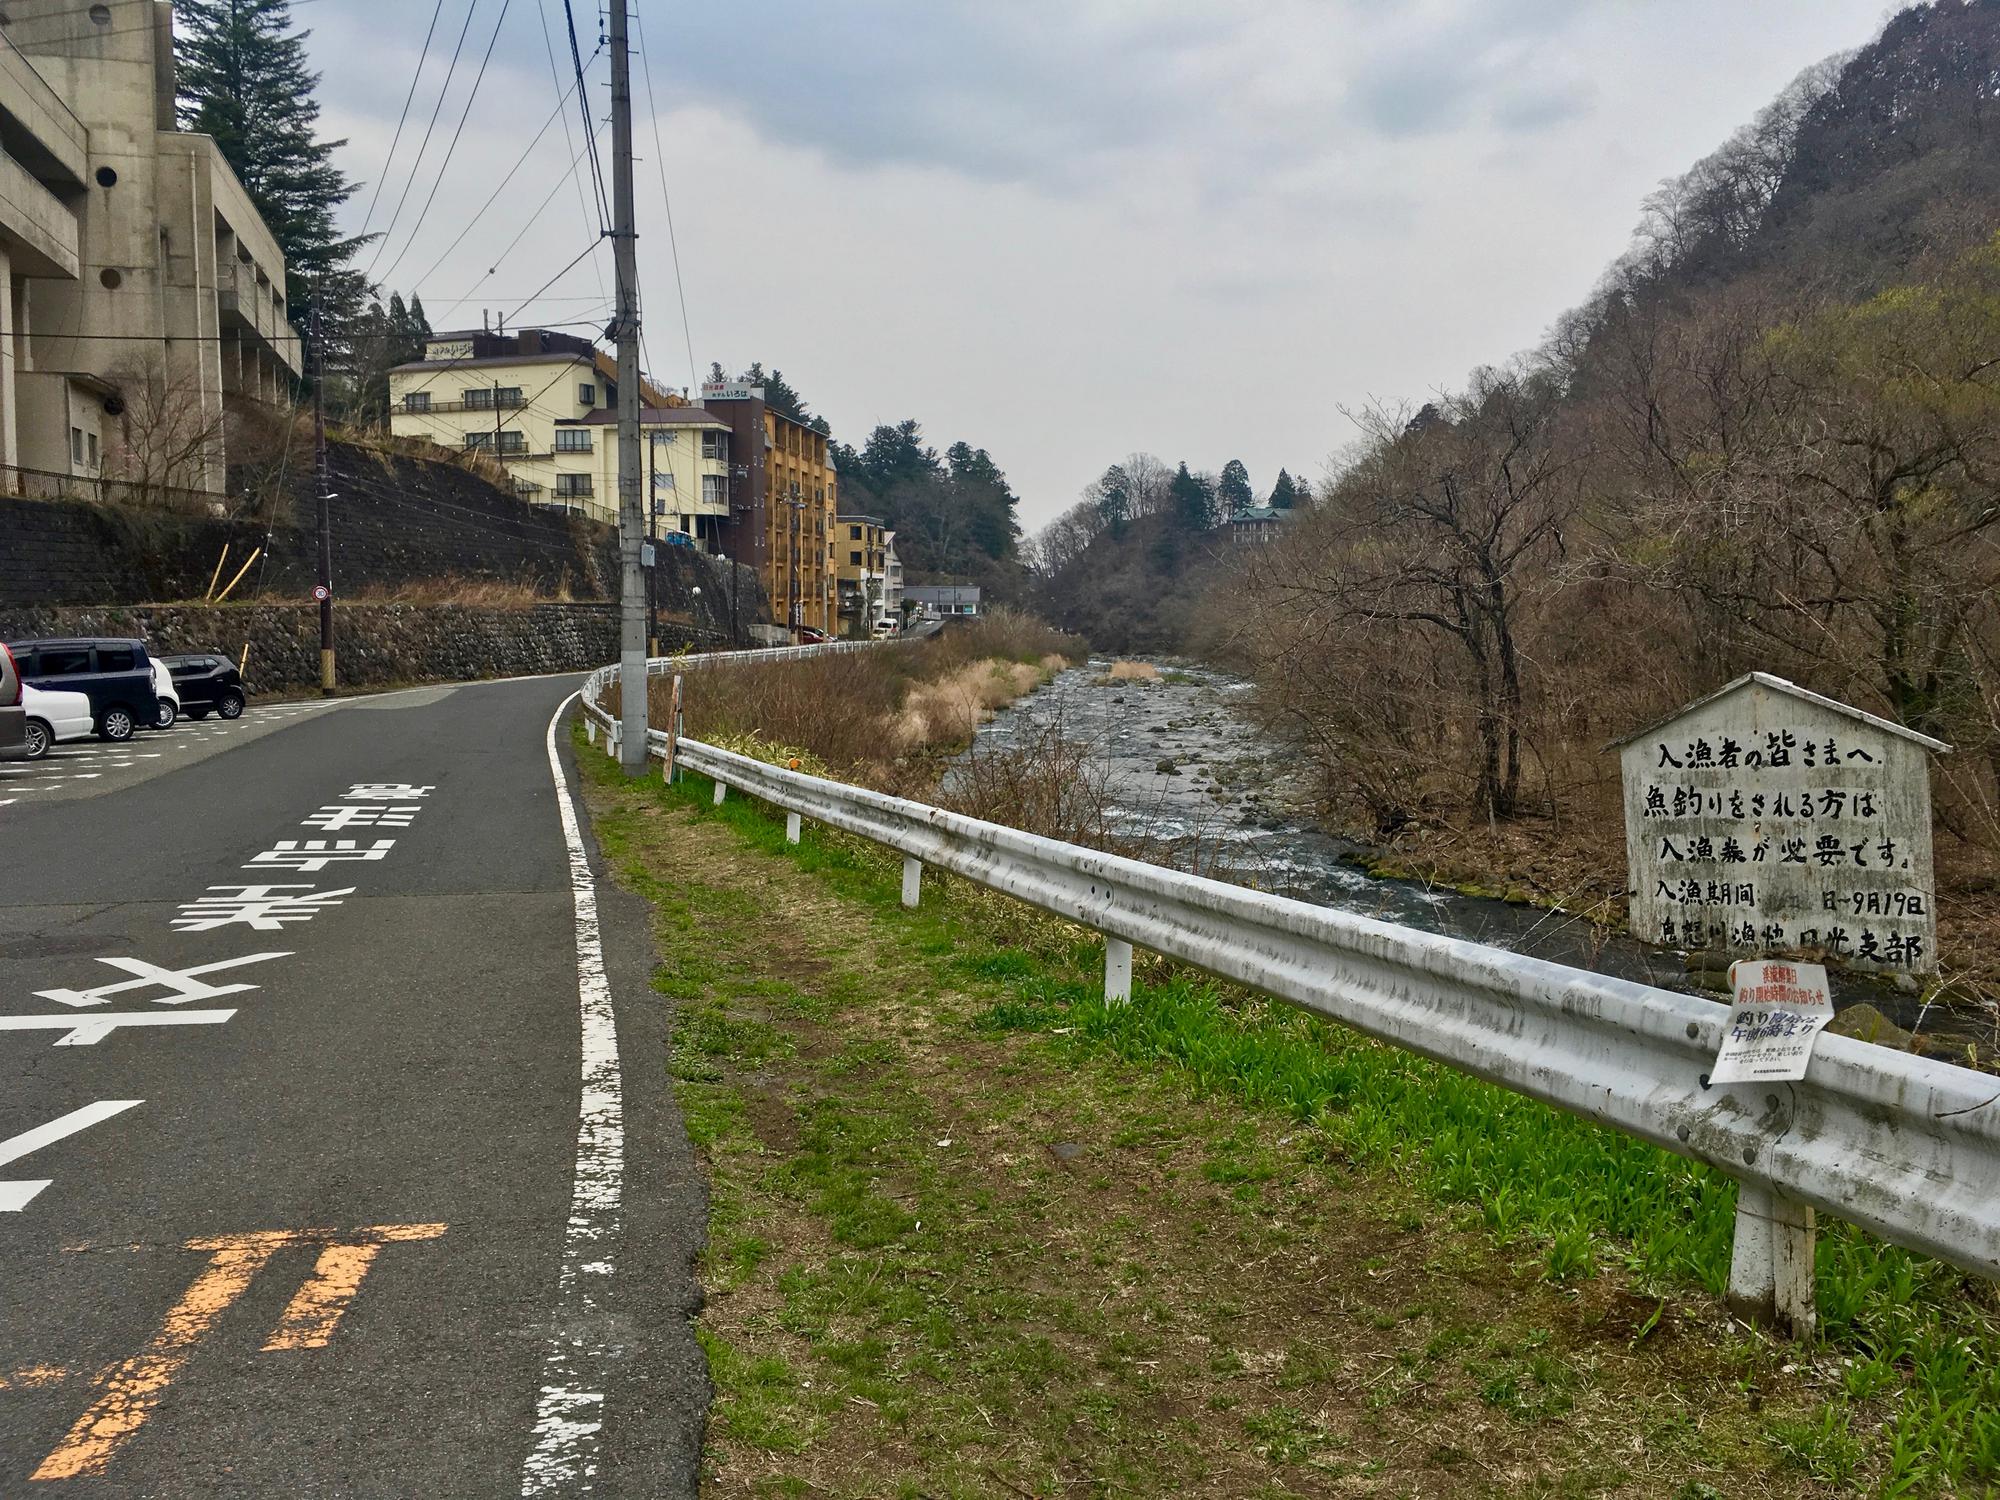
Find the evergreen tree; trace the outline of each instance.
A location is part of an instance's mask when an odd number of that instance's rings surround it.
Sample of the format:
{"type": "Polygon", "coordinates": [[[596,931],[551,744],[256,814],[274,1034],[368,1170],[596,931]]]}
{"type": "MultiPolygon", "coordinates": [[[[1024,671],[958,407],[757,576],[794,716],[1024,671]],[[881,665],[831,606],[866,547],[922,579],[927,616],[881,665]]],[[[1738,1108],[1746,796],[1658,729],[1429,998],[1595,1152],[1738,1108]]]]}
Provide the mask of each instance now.
{"type": "Polygon", "coordinates": [[[780,370],[774,367],[767,375],[761,362],[756,362],[738,378],[742,383],[763,388],[765,404],[781,415],[806,425],[812,425],[812,415],[798,392],[785,381],[780,370]]]}
{"type": "Polygon", "coordinates": [[[1223,467],[1216,490],[1216,497],[1220,519],[1227,521],[1243,511],[1253,508],[1256,502],[1245,465],[1240,460],[1230,459],[1223,467]]]}
{"type": "Polygon", "coordinates": [[[178,113],[183,128],[212,135],[286,257],[288,316],[309,337],[316,310],[322,317],[329,356],[341,350],[362,309],[367,283],[350,261],[363,240],[337,234],[333,214],[356,187],[333,163],[333,150],[347,143],[317,139],[319,75],[307,66],[304,44],[310,32],[293,32],[288,0],[175,0],[178,113]]]}
{"type": "Polygon", "coordinates": [[[1270,508],[1281,510],[1290,510],[1297,504],[1302,494],[1302,489],[1282,467],[1268,501],[1270,508]]]}
{"type": "Polygon", "coordinates": [[[719,361],[713,361],[706,382],[710,384],[723,384],[728,383],[729,377],[719,361]]]}
{"type": "Polygon", "coordinates": [[[1172,513],[1184,529],[1191,532],[1206,531],[1215,523],[1215,496],[1213,488],[1205,478],[1191,473],[1183,461],[1170,484],[1172,513]]]}

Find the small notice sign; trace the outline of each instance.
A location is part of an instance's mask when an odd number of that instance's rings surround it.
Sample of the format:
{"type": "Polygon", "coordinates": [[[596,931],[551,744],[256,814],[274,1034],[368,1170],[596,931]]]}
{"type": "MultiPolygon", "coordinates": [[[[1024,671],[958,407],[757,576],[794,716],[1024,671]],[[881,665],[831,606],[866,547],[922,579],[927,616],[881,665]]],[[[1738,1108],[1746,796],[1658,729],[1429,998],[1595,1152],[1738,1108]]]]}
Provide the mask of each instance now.
{"type": "Polygon", "coordinates": [[[1710,1083],[1799,1080],[1804,1077],[1816,1038],[1834,1015],[1825,968],[1821,965],[1778,960],[1737,961],[1731,969],[1734,998],[1728,1030],[1710,1077],[1710,1083]]]}

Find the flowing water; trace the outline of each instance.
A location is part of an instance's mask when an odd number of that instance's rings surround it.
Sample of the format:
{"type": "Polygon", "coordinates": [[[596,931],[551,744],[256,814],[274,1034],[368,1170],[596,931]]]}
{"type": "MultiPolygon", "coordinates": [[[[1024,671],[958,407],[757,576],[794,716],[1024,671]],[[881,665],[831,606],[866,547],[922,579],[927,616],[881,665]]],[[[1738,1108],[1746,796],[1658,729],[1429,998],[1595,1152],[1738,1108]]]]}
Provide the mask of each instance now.
{"type": "MultiPolygon", "coordinates": [[[[1089,746],[1095,774],[1102,779],[1112,833],[1139,848],[1145,858],[1337,909],[1667,988],[1693,990],[1682,958],[1576,916],[1370,874],[1356,863],[1363,847],[1320,830],[1304,810],[1293,752],[1258,728],[1248,711],[1252,685],[1242,679],[1202,667],[1160,664],[1158,680],[1112,680],[1108,659],[1060,673],[1049,686],[1002,711],[979,730],[974,751],[1033,745],[1053,734],[1089,746]]],[[[1916,998],[1872,979],[1835,974],[1836,1007],[1867,1002],[1904,1028],[1993,1043],[1992,1018],[1924,1011],[1916,998]]]]}

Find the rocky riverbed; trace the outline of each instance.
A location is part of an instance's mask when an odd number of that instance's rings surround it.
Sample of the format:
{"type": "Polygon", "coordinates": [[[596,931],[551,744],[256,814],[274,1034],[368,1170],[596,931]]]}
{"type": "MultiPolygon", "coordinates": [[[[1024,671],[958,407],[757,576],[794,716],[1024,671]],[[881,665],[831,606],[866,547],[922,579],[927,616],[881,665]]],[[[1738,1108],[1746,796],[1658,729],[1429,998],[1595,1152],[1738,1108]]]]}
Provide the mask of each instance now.
{"type": "MultiPolygon", "coordinates": [[[[1092,774],[1101,779],[1110,829],[1148,859],[1339,909],[1663,987],[1696,990],[1684,958],[1571,914],[1370,874],[1362,863],[1372,851],[1316,826],[1295,773],[1296,753],[1269,738],[1247,713],[1251,684],[1210,668],[1174,663],[1118,663],[1099,658],[1058,675],[1050,685],[998,714],[979,730],[977,748],[1032,745],[1052,734],[1089,746],[1092,774]]],[[[1878,1028],[1878,1039],[1895,1040],[1895,1027],[1993,1047],[1992,1017],[1941,1012],[1873,980],[1835,976],[1836,1004],[1853,1012],[1853,1029],[1878,1028]]]]}

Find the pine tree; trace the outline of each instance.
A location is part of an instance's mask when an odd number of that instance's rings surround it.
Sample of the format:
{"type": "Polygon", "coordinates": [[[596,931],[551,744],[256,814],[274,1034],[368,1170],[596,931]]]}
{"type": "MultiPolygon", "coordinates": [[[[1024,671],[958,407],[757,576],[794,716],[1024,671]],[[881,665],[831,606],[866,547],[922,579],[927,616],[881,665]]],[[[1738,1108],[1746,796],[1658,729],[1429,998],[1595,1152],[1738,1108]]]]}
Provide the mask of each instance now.
{"type": "Polygon", "coordinates": [[[1191,532],[1205,531],[1214,524],[1215,496],[1212,486],[1203,476],[1192,474],[1183,461],[1169,485],[1173,513],[1184,529],[1191,532]]]}
{"type": "Polygon", "coordinates": [[[176,58],[180,121],[184,129],[212,135],[286,257],[288,316],[309,336],[316,309],[322,316],[328,350],[340,351],[361,314],[367,282],[350,261],[363,240],[337,234],[333,214],[356,187],[333,162],[333,152],[347,142],[317,139],[319,74],[308,68],[304,44],[310,32],[293,32],[288,0],[175,0],[176,58]]]}
{"type": "Polygon", "coordinates": [[[1223,467],[1216,491],[1216,496],[1220,519],[1226,521],[1256,505],[1246,466],[1240,460],[1230,459],[1223,467]]]}
{"type": "Polygon", "coordinates": [[[1285,469],[1281,468],[1268,501],[1270,508],[1281,510],[1290,510],[1297,504],[1301,496],[1301,488],[1293,479],[1285,469]]]}

